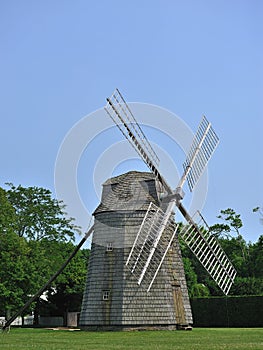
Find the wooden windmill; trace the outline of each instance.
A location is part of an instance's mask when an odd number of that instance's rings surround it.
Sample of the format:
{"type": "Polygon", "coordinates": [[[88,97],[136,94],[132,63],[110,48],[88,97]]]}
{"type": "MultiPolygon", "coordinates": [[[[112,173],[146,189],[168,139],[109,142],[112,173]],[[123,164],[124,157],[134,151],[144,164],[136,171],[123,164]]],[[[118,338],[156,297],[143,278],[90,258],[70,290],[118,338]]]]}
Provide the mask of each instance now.
{"type": "Polygon", "coordinates": [[[107,100],[106,111],[123,134],[135,149],[150,169],[150,173],[131,172],[108,180],[104,183],[101,202],[94,213],[95,219],[93,237],[86,289],[84,294],[80,319],[80,326],[84,329],[114,329],[134,327],[139,328],[176,328],[187,327],[192,324],[192,317],[181,254],[178,239],[179,234],[200,262],[225,294],[228,294],[235,277],[236,271],[216,239],[212,236],[201,214],[197,212],[192,218],[181,202],[184,198],[183,185],[187,181],[191,192],[193,190],[216,147],[219,140],[209,122],[203,117],[184,165],[184,172],[176,189],[172,190],[158,170],[159,159],[144,134],[118,89],[107,100]],[[175,224],[174,213],[177,208],[188,222],[179,233],[179,224],[175,224]]]}

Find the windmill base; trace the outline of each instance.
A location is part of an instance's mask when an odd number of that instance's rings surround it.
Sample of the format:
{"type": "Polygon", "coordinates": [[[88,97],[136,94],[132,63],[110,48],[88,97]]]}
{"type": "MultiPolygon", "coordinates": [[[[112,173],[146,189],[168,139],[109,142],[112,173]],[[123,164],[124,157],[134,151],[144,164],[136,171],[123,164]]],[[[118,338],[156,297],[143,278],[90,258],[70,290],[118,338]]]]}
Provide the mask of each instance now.
{"type": "Polygon", "coordinates": [[[80,326],[80,329],[84,331],[136,331],[145,331],[152,330],[150,331],[167,330],[172,330],[170,331],[179,330],[192,330],[192,327],[189,325],[174,325],[168,324],[170,325],[140,325],[142,326],[136,325],[137,326],[130,325],[132,326],[126,325],[127,326],[121,325],[104,325],[106,326],[100,325],[80,326]]]}

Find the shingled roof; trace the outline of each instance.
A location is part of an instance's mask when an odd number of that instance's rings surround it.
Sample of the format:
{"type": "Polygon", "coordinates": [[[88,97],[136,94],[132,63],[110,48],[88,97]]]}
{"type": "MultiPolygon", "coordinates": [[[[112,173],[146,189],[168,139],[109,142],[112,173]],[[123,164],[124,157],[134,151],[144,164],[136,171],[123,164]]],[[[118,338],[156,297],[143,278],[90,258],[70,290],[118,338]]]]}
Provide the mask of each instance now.
{"type": "Polygon", "coordinates": [[[146,172],[131,171],[122,175],[108,179],[103,185],[102,199],[101,202],[94,213],[95,215],[101,212],[112,211],[120,211],[147,210],[149,203],[152,202],[158,205],[158,197],[155,184],[155,177],[152,173],[146,172]]]}

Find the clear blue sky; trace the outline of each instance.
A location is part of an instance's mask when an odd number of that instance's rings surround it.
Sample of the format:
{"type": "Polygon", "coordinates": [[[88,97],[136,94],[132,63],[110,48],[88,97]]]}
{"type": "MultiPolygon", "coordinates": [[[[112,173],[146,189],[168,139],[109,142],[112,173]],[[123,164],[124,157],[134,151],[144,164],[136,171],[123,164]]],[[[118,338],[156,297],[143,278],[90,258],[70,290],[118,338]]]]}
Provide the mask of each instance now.
{"type": "MultiPolygon", "coordinates": [[[[203,211],[210,224],[215,223],[219,210],[230,207],[240,214],[244,224],[241,232],[247,240],[256,241],[263,229],[256,214],[252,213],[252,207],[263,206],[263,167],[262,162],[263,98],[263,2],[259,0],[192,0],[98,1],[78,0],[74,1],[50,0],[0,0],[0,108],[1,124],[0,153],[1,159],[0,186],[4,187],[4,182],[12,182],[16,185],[47,187],[54,193],[54,167],[59,148],[66,134],[82,117],[104,106],[105,99],[117,87],[122,91],[128,101],[151,103],[172,111],[188,124],[195,131],[203,113],[212,123],[220,138],[220,144],[209,165],[209,190],[206,204],[203,211]]],[[[86,196],[85,187],[90,181],[83,162],[79,173],[80,190],[83,201],[95,209],[97,198],[86,196]]],[[[176,159],[176,152],[169,147],[167,151],[176,159]]],[[[88,154],[86,168],[90,166],[88,154]]],[[[138,163],[138,170],[145,169],[138,163]]]]}

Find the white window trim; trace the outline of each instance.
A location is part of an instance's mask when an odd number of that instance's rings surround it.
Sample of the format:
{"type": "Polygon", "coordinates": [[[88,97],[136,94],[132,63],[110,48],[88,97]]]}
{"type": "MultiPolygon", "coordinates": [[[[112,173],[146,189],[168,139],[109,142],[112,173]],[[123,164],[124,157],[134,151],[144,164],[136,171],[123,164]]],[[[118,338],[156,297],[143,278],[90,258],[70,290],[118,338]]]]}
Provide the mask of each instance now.
{"type": "Polygon", "coordinates": [[[113,251],[113,246],[112,242],[108,242],[107,244],[106,251],[109,252],[113,251]]]}

